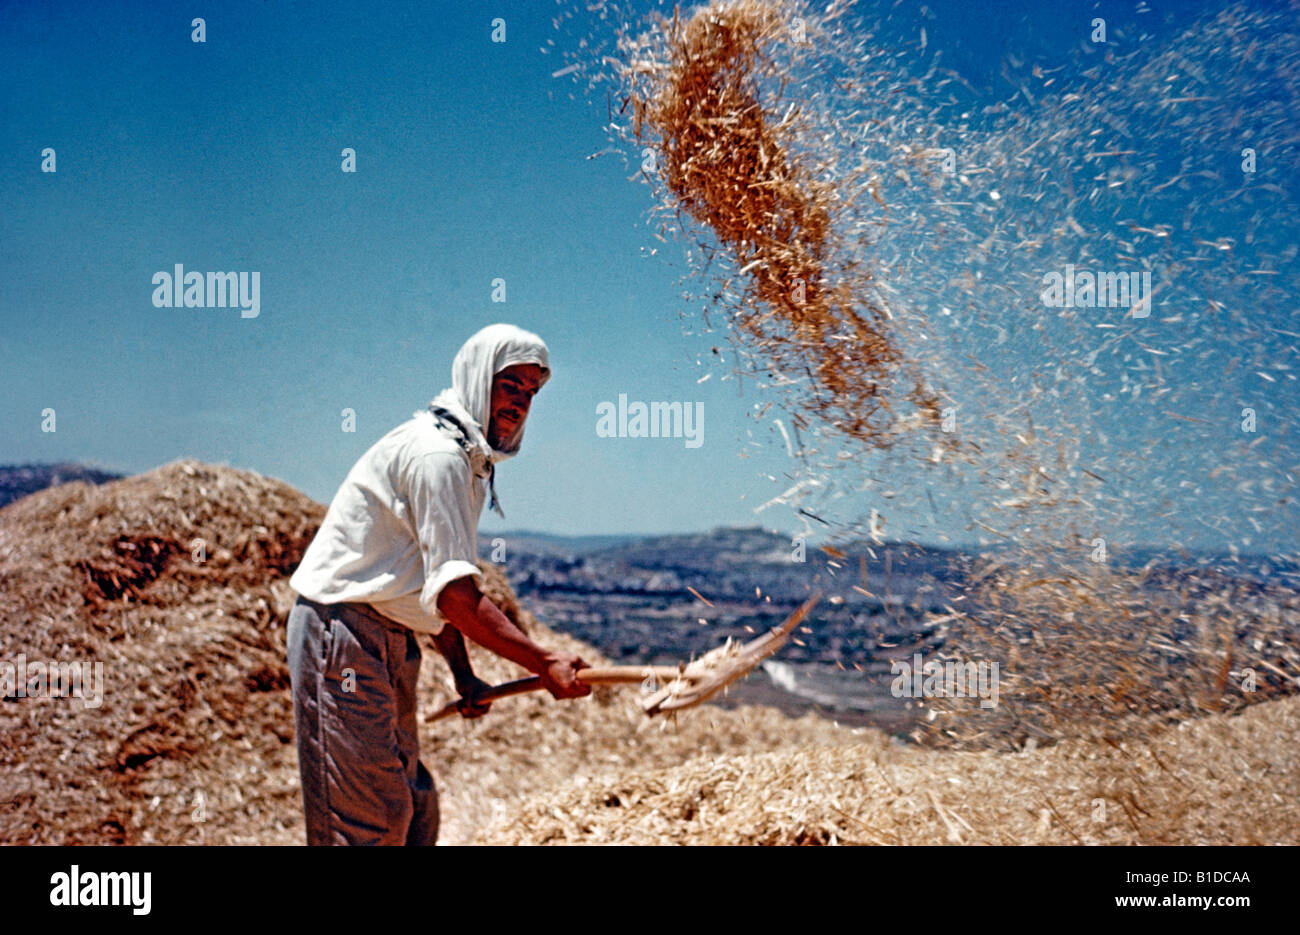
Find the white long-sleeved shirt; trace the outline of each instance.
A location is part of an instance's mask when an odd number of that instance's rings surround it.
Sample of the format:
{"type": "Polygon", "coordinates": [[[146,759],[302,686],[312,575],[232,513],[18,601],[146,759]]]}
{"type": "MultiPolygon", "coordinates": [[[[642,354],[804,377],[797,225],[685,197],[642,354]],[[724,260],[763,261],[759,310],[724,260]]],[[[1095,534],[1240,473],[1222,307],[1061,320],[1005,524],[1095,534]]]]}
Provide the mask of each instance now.
{"type": "Polygon", "coordinates": [[[358,460],[333,498],[321,527],[289,582],[298,593],[318,603],[366,602],[391,619],[422,632],[439,633],[445,622],[437,608],[437,598],[447,584],[464,576],[482,577],[477,565],[477,526],[486,495],[486,483],[454,439],[437,430],[431,413],[423,412],[387,433],[358,460]]]}

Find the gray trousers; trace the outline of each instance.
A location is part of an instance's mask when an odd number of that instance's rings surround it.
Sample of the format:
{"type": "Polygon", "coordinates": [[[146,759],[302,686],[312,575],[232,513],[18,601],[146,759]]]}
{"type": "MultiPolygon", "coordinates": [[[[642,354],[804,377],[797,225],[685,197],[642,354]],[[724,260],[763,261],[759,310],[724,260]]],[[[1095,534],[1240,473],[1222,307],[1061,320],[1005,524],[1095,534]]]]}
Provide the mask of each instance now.
{"type": "Polygon", "coordinates": [[[422,656],[413,631],[384,617],[365,603],[322,605],[299,596],[289,613],[287,642],[308,845],[434,845],[439,823],[438,799],[432,776],[419,760],[415,690],[422,656]]]}

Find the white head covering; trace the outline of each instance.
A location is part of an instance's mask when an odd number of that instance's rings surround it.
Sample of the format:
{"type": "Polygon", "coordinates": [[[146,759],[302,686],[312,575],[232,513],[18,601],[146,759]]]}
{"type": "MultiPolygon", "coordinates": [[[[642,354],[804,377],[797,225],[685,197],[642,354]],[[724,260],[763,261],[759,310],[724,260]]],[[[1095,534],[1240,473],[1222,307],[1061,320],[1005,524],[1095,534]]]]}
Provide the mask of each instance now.
{"type": "MultiPolygon", "coordinates": [[[[536,364],[542,368],[541,385],[546,383],[550,376],[548,348],[539,336],[512,325],[500,323],[484,327],[470,338],[457,353],[452,366],[452,386],[440,392],[430,404],[450,411],[470,434],[474,451],[470,456],[475,474],[492,479],[495,463],[516,455],[522,443],[526,419],[520,423],[510,438],[502,441],[500,448],[492,448],[486,437],[491,415],[491,394],[493,378],[500,371],[517,364],[536,364]]],[[[500,509],[493,489],[493,507],[500,514],[500,509]]]]}

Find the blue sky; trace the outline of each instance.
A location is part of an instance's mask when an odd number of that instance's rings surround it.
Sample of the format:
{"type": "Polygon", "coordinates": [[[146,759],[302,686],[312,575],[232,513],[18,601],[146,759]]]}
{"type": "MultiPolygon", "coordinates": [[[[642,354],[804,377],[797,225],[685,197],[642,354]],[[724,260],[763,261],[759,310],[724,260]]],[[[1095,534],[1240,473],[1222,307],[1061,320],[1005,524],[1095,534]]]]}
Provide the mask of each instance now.
{"type": "Polygon", "coordinates": [[[485,324],[504,319],[542,334],[552,350],[554,378],[536,402],[523,455],[501,471],[500,493],[512,523],[564,532],[684,529],[746,520],[746,502],[769,484],[735,454],[746,405],[734,384],[700,383],[695,359],[712,345],[683,336],[673,270],[644,256],[646,193],[614,158],[585,159],[606,146],[603,114],[550,73],[562,66],[537,50],[556,35],[547,4],[502,4],[508,41],[490,43],[490,17],[450,3],[435,16],[377,15],[369,6],[265,5],[224,4],[207,17],[207,43],[191,43],[188,7],[99,5],[64,15],[8,10],[4,32],[9,75],[5,144],[19,171],[4,181],[5,213],[4,460],[87,460],[134,473],[182,456],[222,462],[279,477],[327,502],[356,456],[448,383],[451,358],[464,339],[485,324]],[[599,441],[594,432],[596,403],[623,393],[632,398],[704,401],[705,445],[690,451],[681,439],[599,441]],[[179,262],[189,270],[259,270],[262,313],[245,321],[236,310],[153,308],[151,276],[179,262]],[[47,144],[57,151],[56,175],[27,172],[47,144]],[[57,412],[57,432],[39,433],[39,412],[48,405],[57,412]],[[345,146],[357,150],[357,174],[339,171],[345,146]],[[341,432],[343,408],[357,411],[355,434],[341,432]],[[492,280],[506,280],[506,303],[491,302],[492,280]]]}
{"type": "MultiPolygon", "coordinates": [[[[551,347],[554,377],[535,402],[523,453],[498,473],[506,523],[485,514],[483,529],[526,528],[569,534],[683,531],[759,522],[752,509],[788,486],[789,458],[771,428],[746,417],[765,397],[723,377],[710,352],[725,341],[681,317],[682,251],[654,239],[645,219],[651,196],[618,155],[587,159],[607,147],[605,100],[588,98],[573,77],[551,77],[564,63],[557,51],[606,26],[581,11],[558,32],[553,3],[438,4],[234,3],[200,8],[172,3],[7,5],[0,12],[4,172],[0,174],[0,387],[0,462],[74,460],[134,473],[186,456],[281,477],[324,503],[363,450],[447,384],[454,351],[481,325],[505,320],[540,333],[551,347]],[[681,439],[599,439],[595,406],[622,393],[631,399],[704,402],[704,445],[690,450],[681,439]],[[152,276],[179,263],[189,271],[260,271],[261,313],[244,320],[237,309],[154,308],[152,276]],[[192,43],[190,19],[206,16],[206,43],[192,43]],[[45,147],[57,151],[57,173],[38,171],[45,147]],[[339,171],[344,147],[356,149],[357,173],[339,171]],[[491,42],[491,19],[506,19],[507,42],[491,42]],[[41,412],[57,412],[57,432],[41,432],[41,412]],[[356,412],[356,432],[340,431],[345,407],[356,412]],[[490,301],[496,278],[506,281],[506,303],[490,301]]],[[[935,3],[928,39],[978,86],[994,78],[1007,51],[1051,51],[1063,18],[1026,3],[1004,7],[998,24],[951,3],[935,3]]],[[[971,540],[958,515],[902,517],[890,531],[926,539],[971,540]]],[[[790,528],[788,514],[764,513],[763,524],[790,528]]],[[[1063,4],[1085,17],[1093,4],[1063,4]]]]}

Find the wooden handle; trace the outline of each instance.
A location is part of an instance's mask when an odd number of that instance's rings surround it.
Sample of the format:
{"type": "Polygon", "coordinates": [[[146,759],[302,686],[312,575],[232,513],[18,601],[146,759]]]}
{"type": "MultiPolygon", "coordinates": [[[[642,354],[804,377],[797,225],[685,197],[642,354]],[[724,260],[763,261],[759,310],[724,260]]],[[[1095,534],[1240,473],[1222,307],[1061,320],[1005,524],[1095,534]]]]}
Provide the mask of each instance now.
{"type": "MultiPolygon", "coordinates": [[[[579,669],[576,674],[578,680],[587,684],[621,684],[642,682],[649,677],[659,680],[670,680],[678,677],[680,669],[672,666],[610,666],[579,669]]],[[[491,701],[544,688],[539,676],[531,676],[491,687],[479,696],[478,701],[491,701]]],[[[457,712],[457,707],[462,699],[456,699],[425,719],[429,722],[440,720],[457,712]]]]}
{"type": "Polygon", "coordinates": [[[660,680],[674,679],[682,672],[677,666],[610,666],[579,669],[576,675],[578,680],[591,684],[608,684],[640,682],[650,677],[660,680]]]}

